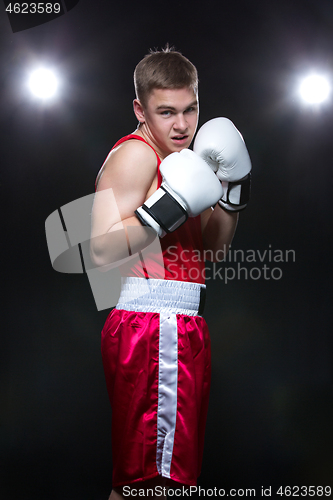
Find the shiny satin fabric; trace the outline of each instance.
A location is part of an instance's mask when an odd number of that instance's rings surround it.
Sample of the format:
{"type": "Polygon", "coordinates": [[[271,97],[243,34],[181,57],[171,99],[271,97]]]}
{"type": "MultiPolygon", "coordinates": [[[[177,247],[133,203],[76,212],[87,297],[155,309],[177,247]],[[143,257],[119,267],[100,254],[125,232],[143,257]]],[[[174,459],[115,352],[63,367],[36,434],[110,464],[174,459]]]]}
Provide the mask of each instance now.
{"type": "Polygon", "coordinates": [[[147,312],[137,312],[114,309],[109,315],[102,332],[102,354],[108,392],[112,408],[112,431],[113,487],[120,486],[151,478],[160,474],[184,485],[196,485],[201,466],[210,381],[210,340],[207,326],[203,317],[147,312]]]}
{"type": "MultiPolygon", "coordinates": [[[[117,487],[152,478],[160,474],[184,485],[196,485],[201,466],[210,381],[210,340],[207,326],[204,319],[197,315],[200,304],[201,288],[205,281],[205,269],[200,216],[190,219],[175,231],[161,239],[162,256],[154,251],[144,251],[119,268],[122,276],[141,281],[165,280],[162,297],[154,284],[148,294],[137,284],[139,301],[122,293],[117,308],[110,313],[102,331],[102,355],[107,386],[112,408],[113,487],[117,487]],[[193,308],[192,292],[196,298],[193,308]],[[177,310],[173,306],[173,299],[177,304],[177,310]],[[170,297],[169,289],[173,291],[170,297]]],[[[155,150],[157,163],[158,188],[161,184],[160,160],[155,150]]],[[[129,139],[136,139],[146,142],[140,136],[130,135],[120,140],[114,147],[129,139]]]]}

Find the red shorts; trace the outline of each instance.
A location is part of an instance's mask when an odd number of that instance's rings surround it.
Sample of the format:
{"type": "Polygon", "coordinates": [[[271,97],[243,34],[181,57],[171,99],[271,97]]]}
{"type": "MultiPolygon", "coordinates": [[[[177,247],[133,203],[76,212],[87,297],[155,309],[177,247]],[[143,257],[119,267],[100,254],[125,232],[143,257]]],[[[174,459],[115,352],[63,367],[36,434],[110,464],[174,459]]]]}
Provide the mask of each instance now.
{"type": "Polygon", "coordinates": [[[102,332],[102,354],[107,386],[112,408],[113,488],[160,475],[186,485],[196,485],[201,467],[210,382],[210,338],[205,320],[197,314],[201,285],[167,280],[147,280],[139,278],[127,278],[118,305],[109,315],[102,332]],[[148,293],[142,291],[142,286],[149,287],[148,293]]]}

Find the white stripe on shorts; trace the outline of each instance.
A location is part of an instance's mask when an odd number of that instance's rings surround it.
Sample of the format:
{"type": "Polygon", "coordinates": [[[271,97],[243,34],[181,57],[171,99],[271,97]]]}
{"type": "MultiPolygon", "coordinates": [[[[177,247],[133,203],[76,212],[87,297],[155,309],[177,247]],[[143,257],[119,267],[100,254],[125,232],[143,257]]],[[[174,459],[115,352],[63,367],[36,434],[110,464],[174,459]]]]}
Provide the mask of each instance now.
{"type": "Polygon", "coordinates": [[[177,393],[178,371],[178,348],[177,319],[176,314],[164,313],[160,313],[159,361],[158,401],[157,422],[157,451],[156,455],[158,472],[163,476],[170,478],[170,473],[173,449],[177,410],[177,393]]]}

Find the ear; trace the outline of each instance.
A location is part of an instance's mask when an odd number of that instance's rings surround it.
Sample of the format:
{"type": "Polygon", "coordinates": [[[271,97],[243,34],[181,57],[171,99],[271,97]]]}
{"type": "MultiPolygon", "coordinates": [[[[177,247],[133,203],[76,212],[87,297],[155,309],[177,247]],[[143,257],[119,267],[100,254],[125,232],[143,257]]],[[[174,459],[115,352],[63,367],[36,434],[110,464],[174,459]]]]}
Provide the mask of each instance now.
{"type": "Polygon", "coordinates": [[[140,123],[144,123],[145,121],[144,111],[143,107],[141,103],[138,99],[134,99],[133,103],[133,107],[135,115],[137,119],[140,123]]]}

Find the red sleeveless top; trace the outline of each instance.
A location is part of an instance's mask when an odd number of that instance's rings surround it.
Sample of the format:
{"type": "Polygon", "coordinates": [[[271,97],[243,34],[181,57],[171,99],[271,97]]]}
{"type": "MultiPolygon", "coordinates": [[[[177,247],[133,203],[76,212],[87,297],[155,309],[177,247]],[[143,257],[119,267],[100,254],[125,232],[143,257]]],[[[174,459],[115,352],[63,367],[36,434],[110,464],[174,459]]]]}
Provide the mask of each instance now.
{"type": "MultiPolygon", "coordinates": [[[[189,217],[186,222],[177,229],[171,233],[166,234],[160,241],[162,251],[163,261],[159,258],[154,258],[154,254],[143,251],[144,264],[141,257],[133,256],[133,261],[130,261],[120,267],[121,276],[134,276],[136,277],[162,279],[192,282],[203,284],[205,283],[205,264],[203,256],[203,247],[201,227],[201,220],[200,215],[194,218],[189,217]],[[149,266],[149,276],[146,270],[149,266]]],[[[134,134],[130,134],[120,139],[113,147],[113,149],[124,142],[131,139],[137,139],[147,144],[155,153],[157,160],[158,189],[162,181],[162,177],[159,169],[161,161],[157,153],[152,146],[145,141],[142,137],[134,134]]]]}

